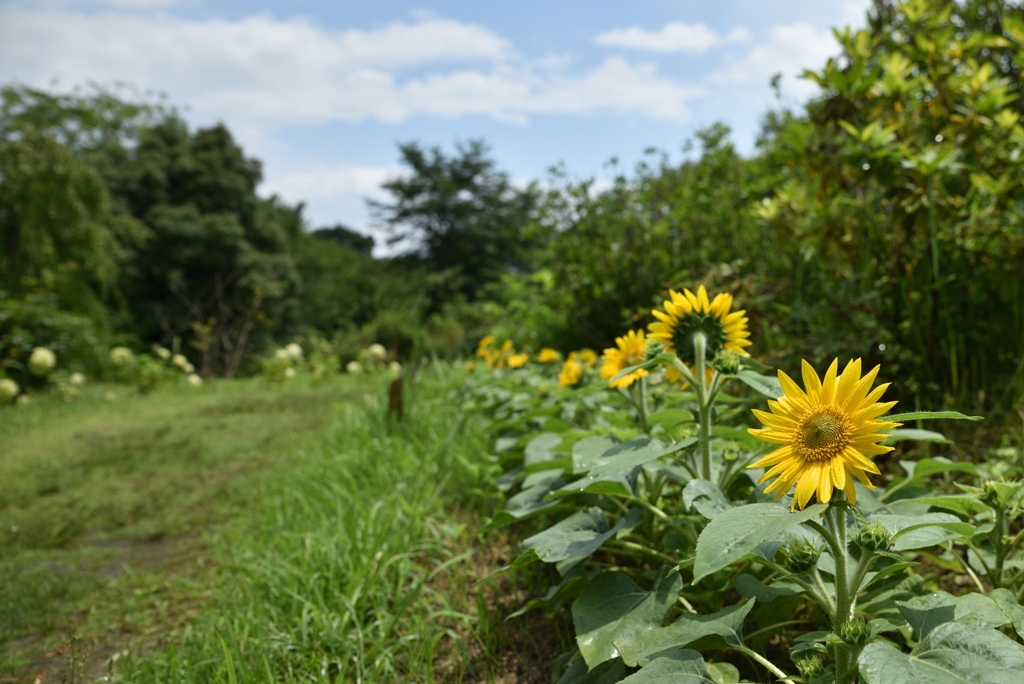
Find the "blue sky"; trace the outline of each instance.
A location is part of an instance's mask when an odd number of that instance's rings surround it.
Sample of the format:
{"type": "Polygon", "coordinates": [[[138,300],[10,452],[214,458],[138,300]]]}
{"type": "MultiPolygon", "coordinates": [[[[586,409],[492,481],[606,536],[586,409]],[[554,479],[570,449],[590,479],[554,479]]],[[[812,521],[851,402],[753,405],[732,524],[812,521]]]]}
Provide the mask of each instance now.
{"type": "Polygon", "coordinates": [[[804,68],[816,68],[837,51],[831,27],[863,24],[867,0],[720,0],[716,2],[561,2],[549,1],[481,2],[378,0],[371,2],[196,0],[0,0],[0,81],[66,89],[88,82],[125,82],[142,89],[165,93],[194,126],[224,121],[247,150],[264,161],[263,195],[277,193],[290,202],[305,201],[311,228],[340,222],[375,233],[364,203],[387,177],[398,172],[396,143],[413,140],[449,148],[455,140],[484,137],[501,166],[519,181],[544,177],[549,166],[561,162],[573,176],[607,179],[615,172],[605,164],[613,156],[629,167],[651,146],[680,158],[682,144],[697,128],[721,120],[731,125],[739,149],[750,151],[764,112],[778,104],[768,84],[772,74],[782,73],[782,104],[795,107],[814,92],[798,75],[804,68]]]}

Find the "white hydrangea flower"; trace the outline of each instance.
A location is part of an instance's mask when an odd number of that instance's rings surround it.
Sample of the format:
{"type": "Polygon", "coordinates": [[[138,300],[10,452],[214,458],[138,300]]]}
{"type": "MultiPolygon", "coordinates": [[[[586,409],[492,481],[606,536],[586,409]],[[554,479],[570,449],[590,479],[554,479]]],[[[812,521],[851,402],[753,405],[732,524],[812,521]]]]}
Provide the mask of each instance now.
{"type": "Polygon", "coordinates": [[[374,343],[369,346],[367,350],[371,358],[378,360],[382,360],[387,357],[387,352],[384,346],[378,343],[374,343]]]}
{"type": "Polygon", "coordinates": [[[301,362],[303,358],[303,352],[302,348],[298,343],[292,342],[285,346],[284,350],[291,359],[297,362],[301,362]]]}
{"type": "Polygon", "coordinates": [[[190,365],[187,359],[184,355],[180,354],[174,354],[171,359],[171,363],[181,369],[185,370],[189,364],[190,365]]]}
{"type": "Polygon", "coordinates": [[[7,401],[13,400],[20,393],[20,387],[15,381],[7,378],[0,379],[0,400],[7,401]]]}
{"type": "Polygon", "coordinates": [[[171,351],[157,344],[153,348],[156,355],[162,360],[166,361],[171,358],[171,351]]]}
{"type": "Polygon", "coordinates": [[[37,347],[32,350],[28,363],[29,372],[38,377],[44,377],[56,364],[56,355],[50,349],[43,347],[37,347]]]}
{"type": "Polygon", "coordinates": [[[109,355],[111,363],[117,366],[123,366],[131,362],[133,358],[133,354],[129,348],[119,346],[111,349],[109,355]]]}
{"type": "Polygon", "coordinates": [[[289,379],[294,378],[296,374],[295,368],[289,367],[284,370],[284,376],[289,379]]]}
{"type": "Polygon", "coordinates": [[[289,359],[291,358],[287,350],[282,348],[283,349],[277,349],[274,354],[275,358],[280,359],[289,359]]]}
{"type": "Polygon", "coordinates": [[[362,372],[363,368],[361,364],[357,361],[350,361],[346,366],[346,371],[350,374],[358,374],[362,372]]]}
{"type": "Polygon", "coordinates": [[[203,385],[203,379],[198,375],[194,373],[190,373],[187,379],[189,386],[194,387],[199,387],[203,385]]]}
{"type": "Polygon", "coordinates": [[[403,368],[401,364],[397,361],[393,361],[389,364],[388,369],[389,375],[393,378],[398,378],[402,373],[403,368]]]}
{"type": "Polygon", "coordinates": [[[73,372],[69,377],[69,383],[72,385],[79,386],[85,384],[85,377],[82,373],[78,372],[73,372]]]}

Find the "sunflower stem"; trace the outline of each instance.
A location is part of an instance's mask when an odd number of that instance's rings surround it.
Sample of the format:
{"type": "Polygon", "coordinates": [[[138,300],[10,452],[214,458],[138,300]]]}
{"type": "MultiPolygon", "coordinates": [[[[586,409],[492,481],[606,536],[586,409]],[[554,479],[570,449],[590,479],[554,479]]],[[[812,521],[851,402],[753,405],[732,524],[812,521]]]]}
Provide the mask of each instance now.
{"type": "Polygon", "coordinates": [[[758,562],[764,564],[793,581],[803,588],[806,593],[824,609],[831,619],[834,614],[834,606],[831,599],[824,590],[820,591],[806,581],[797,576],[790,573],[787,569],[772,562],[759,559],[758,562]]]}
{"type": "Polygon", "coordinates": [[[696,380],[695,386],[697,393],[700,423],[700,443],[702,462],[702,478],[708,481],[712,481],[711,457],[711,408],[706,375],[706,361],[705,357],[707,344],[706,336],[701,332],[697,332],[693,338],[694,352],[695,356],[696,380]]]}
{"type": "Polygon", "coordinates": [[[812,569],[811,575],[816,584],[819,589],[824,600],[825,608],[829,611],[830,617],[834,617],[836,610],[834,602],[825,585],[817,566],[812,569]]]}
{"type": "Polygon", "coordinates": [[[795,684],[793,680],[788,677],[780,668],[763,656],[752,650],[746,647],[740,647],[735,649],[758,662],[778,678],[778,679],[786,684],[795,684]]]}
{"type": "MultiPolygon", "coordinates": [[[[836,608],[833,618],[833,632],[837,635],[841,635],[845,626],[852,618],[853,599],[856,595],[856,590],[850,586],[848,562],[847,529],[845,498],[843,492],[837,492],[835,498],[826,512],[826,521],[835,542],[833,549],[835,568],[836,608]]],[[[835,647],[836,684],[843,682],[852,682],[856,676],[857,668],[853,653],[846,643],[838,643],[835,647]]]]}
{"type": "Polygon", "coordinates": [[[870,567],[872,562],[877,555],[874,553],[862,548],[861,555],[850,583],[851,601],[851,611],[855,608],[857,596],[859,592],[861,584],[870,567]]]}
{"type": "Polygon", "coordinates": [[[647,378],[642,376],[639,380],[639,400],[638,409],[642,431],[647,435],[650,431],[648,420],[647,378]]]}

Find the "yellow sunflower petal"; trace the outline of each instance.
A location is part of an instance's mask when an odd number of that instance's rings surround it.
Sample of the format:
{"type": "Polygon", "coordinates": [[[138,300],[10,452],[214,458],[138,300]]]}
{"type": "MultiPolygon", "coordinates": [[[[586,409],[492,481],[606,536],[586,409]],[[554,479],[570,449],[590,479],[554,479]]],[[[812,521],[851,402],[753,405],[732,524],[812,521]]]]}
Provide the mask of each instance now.
{"type": "Polygon", "coordinates": [[[835,488],[840,490],[844,490],[846,485],[846,469],[844,463],[844,461],[840,458],[831,459],[830,466],[832,473],[832,477],[835,488]]]}
{"type": "Polygon", "coordinates": [[[830,462],[820,466],[820,477],[817,489],[817,498],[819,503],[826,503],[831,501],[833,490],[833,486],[830,462]]]}
{"type": "Polygon", "coordinates": [[[710,305],[706,289],[704,285],[700,285],[697,294],[697,298],[699,306],[697,310],[706,313],[710,312],[710,305]]]}
{"type": "Polygon", "coordinates": [[[816,402],[821,388],[821,383],[818,376],[811,365],[804,359],[801,367],[806,395],[816,402]]]}
{"type": "Polygon", "coordinates": [[[839,378],[838,386],[836,390],[835,403],[845,406],[847,403],[854,387],[861,377],[861,358],[849,362],[839,378]]]}
{"type": "Polygon", "coordinates": [[[843,488],[847,498],[851,504],[856,504],[856,491],[854,482],[853,478],[848,478],[846,481],[845,487],[843,488]]]}
{"type": "Polygon", "coordinates": [[[825,376],[822,380],[822,389],[819,396],[820,403],[831,403],[835,400],[837,384],[838,360],[836,358],[830,365],[825,374],[825,376]]]}
{"type": "Polygon", "coordinates": [[[817,489],[818,482],[820,477],[820,466],[817,464],[812,464],[808,469],[803,472],[796,486],[795,499],[800,509],[804,508],[817,489]]]}

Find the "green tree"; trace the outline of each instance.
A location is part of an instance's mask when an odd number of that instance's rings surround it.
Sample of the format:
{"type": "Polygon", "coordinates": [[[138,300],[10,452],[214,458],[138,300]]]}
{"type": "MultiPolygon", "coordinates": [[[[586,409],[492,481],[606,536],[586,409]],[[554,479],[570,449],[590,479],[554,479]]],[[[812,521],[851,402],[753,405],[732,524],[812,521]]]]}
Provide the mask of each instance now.
{"type": "Polygon", "coordinates": [[[287,207],[275,199],[261,200],[254,191],[262,176],[259,161],[247,158],[223,125],[191,132],[182,121],[172,118],[141,132],[137,146],[130,150],[127,161],[107,182],[130,213],[146,223],[152,237],[136,251],[123,288],[132,295],[125,301],[135,330],[142,340],[185,338],[198,356],[199,364],[205,374],[235,375],[249,349],[261,346],[273,331],[293,319],[299,278],[288,246],[302,231],[301,207],[287,207]]]}
{"type": "Polygon", "coordinates": [[[318,229],[310,233],[312,237],[337,243],[353,251],[361,254],[370,255],[375,245],[375,241],[372,237],[361,234],[343,225],[339,224],[332,227],[318,229]]]}
{"type": "Polygon", "coordinates": [[[687,285],[705,277],[708,267],[746,257],[756,249],[747,188],[750,163],[740,157],[728,139],[728,128],[717,124],[697,133],[701,151],[697,159],[671,166],[666,158],[639,163],[634,178],[619,174],[611,188],[595,194],[592,181],[562,184],[547,195],[539,212],[539,221],[555,234],[548,260],[555,282],[552,292],[560,299],[555,307],[563,313],[569,328],[577,331],[576,345],[605,346],[626,329],[647,324],[648,313],[669,286],[687,285]]]}
{"type": "MultiPolygon", "coordinates": [[[[328,335],[358,327],[371,320],[376,308],[374,298],[382,273],[381,265],[365,253],[355,251],[346,245],[346,240],[336,240],[331,231],[347,230],[340,228],[316,231],[293,241],[292,251],[301,280],[301,287],[298,297],[296,319],[300,325],[328,335]]],[[[363,237],[353,233],[354,238],[363,237]]],[[[339,233],[346,239],[345,233],[339,233]]]]}
{"type": "Polygon", "coordinates": [[[785,179],[758,213],[775,234],[775,251],[790,253],[794,270],[802,268],[807,275],[790,301],[802,303],[804,321],[817,333],[831,331],[843,353],[888,361],[889,370],[903,375],[905,397],[943,391],[954,402],[1000,385],[1024,368],[1024,283],[1018,266],[1024,261],[1024,188],[1018,180],[1024,170],[1024,129],[1021,125],[1020,65],[1024,62],[1024,13],[1018,5],[994,0],[962,2],[913,0],[903,3],[876,2],[867,30],[836,32],[844,54],[808,76],[821,87],[821,96],[809,105],[806,116],[791,120],[776,134],[769,154],[785,172],[785,179]]]}
{"type": "Polygon", "coordinates": [[[511,270],[528,268],[533,248],[538,244],[537,237],[529,231],[530,220],[537,201],[537,191],[533,185],[525,189],[515,187],[506,173],[498,171],[484,142],[475,140],[456,146],[456,155],[448,156],[438,147],[426,149],[415,143],[400,145],[401,160],[411,173],[386,182],[382,187],[392,195],[392,202],[369,202],[377,218],[391,233],[389,244],[411,245],[409,256],[434,271],[451,274],[451,288],[470,299],[477,297],[480,286],[511,270]]]}

